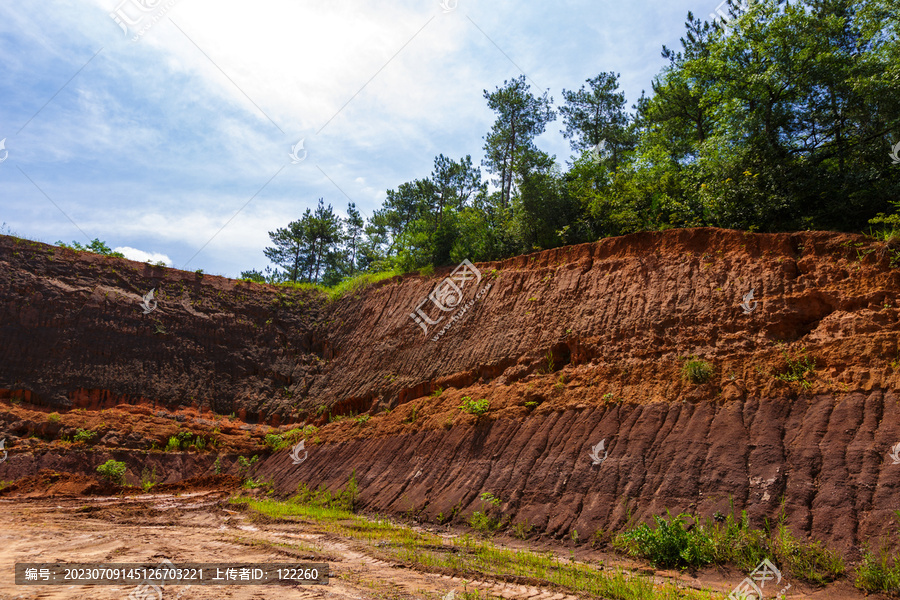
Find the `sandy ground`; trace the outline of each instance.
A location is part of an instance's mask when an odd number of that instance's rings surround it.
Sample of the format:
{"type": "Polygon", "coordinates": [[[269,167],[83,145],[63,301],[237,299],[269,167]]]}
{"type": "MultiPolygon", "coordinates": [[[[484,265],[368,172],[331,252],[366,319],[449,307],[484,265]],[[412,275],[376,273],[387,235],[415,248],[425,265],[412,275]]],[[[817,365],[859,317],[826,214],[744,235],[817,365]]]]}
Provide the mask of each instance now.
{"type": "MultiPolygon", "coordinates": [[[[328,586],[165,586],[161,597],[154,593],[140,599],[147,600],[353,599],[404,599],[443,600],[452,591],[477,590],[484,596],[516,600],[576,600],[576,596],[545,589],[489,580],[466,581],[458,577],[422,572],[381,560],[367,553],[367,546],[293,523],[251,520],[246,512],[230,510],[226,500],[229,494],[221,490],[176,494],[153,494],[129,497],[27,498],[0,499],[0,600],[74,599],[127,600],[135,587],[97,586],[15,586],[14,575],[15,562],[163,562],[253,562],[257,563],[328,562],[331,576],[328,586]]],[[[789,598],[839,599],[861,597],[857,590],[796,590],[789,598]]]]}
{"type": "MultiPolygon", "coordinates": [[[[259,599],[442,599],[452,590],[463,591],[463,579],[418,572],[379,560],[360,551],[353,543],[322,534],[297,531],[297,525],[251,523],[243,513],[229,510],[218,503],[227,496],[219,491],[178,495],[150,495],[128,498],[27,499],[0,499],[0,600],[74,599],[125,600],[135,588],[110,586],[16,586],[13,575],[15,562],[161,562],[164,558],[176,562],[317,562],[326,559],[332,575],[328,586],[196,586],[188,587],[168,586],[163,589],[163,600],[224,599],[242,600],[259,599]]],[[[484,593],[512,599],[523,598],[573,600],[577,597],[534,588],[485,581],[464,583],[468,589],[478,588],[484,593]]],[[[155,593],[146,599],[157,600],[155,593]]]]}

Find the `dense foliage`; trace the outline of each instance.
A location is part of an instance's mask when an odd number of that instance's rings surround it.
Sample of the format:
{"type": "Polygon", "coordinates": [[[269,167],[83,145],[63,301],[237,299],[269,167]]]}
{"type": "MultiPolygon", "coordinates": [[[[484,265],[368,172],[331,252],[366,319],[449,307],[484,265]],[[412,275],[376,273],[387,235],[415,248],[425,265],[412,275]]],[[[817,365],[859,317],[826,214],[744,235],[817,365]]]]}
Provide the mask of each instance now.
{"type": "Polygon", "coordinates": [[[679,52],[663,46],[662,55],[670,63],[652,80],[652,95],[643,94],[628,113],[616,72],[599,73],[576,90],[562,90],[562,105],[555,109],[551,96],[534,94],[523,75],[483,94],[497,119],[484,139],[482,166],[490,177],[486,182],[469,155],[457,160],[438,155],[431,174],[388,191],[384,204],[365,224],[352,203],[344,220],[320,199],[317,210],[270,234],[273,244],[265,254],[278,268],[242,274],[256,280],[334,283],[359,271],[399,269],[496,259],[516,254],[638,231],[694,226],[713,226],[758,231],[813,229],[860,231],[875,223],[900,232],[900,160],[892,161],[900,141],[900,9],[894,0],[758,0],[742,8],[733,4],[727,27],[688,16],[679,52]],[[534,141],[559,114],[574,155],[565,172],[534,141]]]}

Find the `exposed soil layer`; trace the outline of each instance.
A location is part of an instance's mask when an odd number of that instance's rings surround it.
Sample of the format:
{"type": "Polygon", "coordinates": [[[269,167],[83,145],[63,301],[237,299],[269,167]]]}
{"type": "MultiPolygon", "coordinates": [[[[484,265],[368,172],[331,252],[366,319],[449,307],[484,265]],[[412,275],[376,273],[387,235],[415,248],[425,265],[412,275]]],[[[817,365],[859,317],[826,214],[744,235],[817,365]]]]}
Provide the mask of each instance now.
{"type": "Polygon", "coordinates": [[[9,459],[0,465],[0,480],[32,475],[42,468],[88,473],[109,457],[129,461],[128,482],[136,483],[149,455],[155,459],[163,482],[208,474],[219,451],[231,456],[222,472],[237,474],[236,455],[263,454],[253,477],[272,479],[279,493],[292,493],[299,482],[336,488],[356,469],[363,507],[433,520],[454,512],[457,522],[480,507],[479,493],[493,492],[512,523],[528,523],[536,534],[561,540],[577,529],[583,538],[667,510],[711,513],[747,509],[757,526],[779,514],[781,499],[794,534],[827,541],[854,558],[862,544],[896,533],[892,510],[900,509],[900,466],[890,458],[891,447],[900,441],[900,270],[891,267],[892,251],[864,237],[832,233],[750,234],[711,228],[639,234],[478,265],[478,278],[463,282],[462,297],[433,296],[457,309],[439,312],[428,296],[452,271],[392,278],[331,302],[315,291],[282,289],[64,250],[13,238],[0,238],[0,433],[8,436],[9,459]],[[296,466],[285,450],[268,456],[263,438],[297,423],[321,426],[307,441],[308,459],[296,466]],[[158,453],[167,438],[183,430],[217,440],[217,450],[158,453]],[[707,383],[692,383],[681,376],[686,357],[706,360],[714,369],[707,383]],[[103,435],[88,443],[66,443],[86,424],[103,435]],[[459,410],[467,400],[490,403],[483,416],[459,410]],[[159,306],[146,315],[139,303],[154,288],[159,306]],[[432,322],[426,333],[410,316],[419,306],[432,322]],[[603,439],[605,460],[595,465],[588,452],[603,439]],[[755,294],[746,311],[739,304],[752,288],[755,294]]]}

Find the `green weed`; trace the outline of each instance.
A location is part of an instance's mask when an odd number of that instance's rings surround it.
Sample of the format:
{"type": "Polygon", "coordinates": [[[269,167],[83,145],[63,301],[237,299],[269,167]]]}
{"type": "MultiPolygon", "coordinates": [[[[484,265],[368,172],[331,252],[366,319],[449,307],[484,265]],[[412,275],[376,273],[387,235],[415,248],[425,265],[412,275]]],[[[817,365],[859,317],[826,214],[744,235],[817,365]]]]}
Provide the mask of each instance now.
{"type": "Polygon", "coordinates": [[[682,370],[682,378],[694,384],[700,384],[708,382],[713,377],[714,370],[711,364],[695,356],[686,360],[682,370]]]}
{"type": "Polygon", "coordinates": [[[490,402],[486,399],[481,399],[474,402],[468,395],[462,398],[463,402],[459,407],[460,410],[476,416],[480,416],[486,413],[490,408],[490,402]]]}

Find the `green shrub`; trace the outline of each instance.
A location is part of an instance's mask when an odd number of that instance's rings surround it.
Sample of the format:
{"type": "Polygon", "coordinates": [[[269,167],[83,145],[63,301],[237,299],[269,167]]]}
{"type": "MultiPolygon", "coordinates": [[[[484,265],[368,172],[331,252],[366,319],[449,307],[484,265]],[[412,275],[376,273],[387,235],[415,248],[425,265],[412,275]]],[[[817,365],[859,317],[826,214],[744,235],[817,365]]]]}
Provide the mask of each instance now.
{"type": "Polygon", "coordinates": [[[89,443],[96,437],[97,433],[91,430],[85,429],[78,429],[74,437],[74,441],[78,442],[82,442],[89,443]]]}
{"type": "Polygon", "coordinates": [[[711,364],[695,356],[686,360],[682,370],[682,378],[694,384],[700,384],[708,382],[713,376],[714,370],[711,364]]]}
{"type": "Polygon", "coordinates": [[[711,540],[696,528],[685,528],[685,522],[691,516],[684,513],[672,518],[670,513],[668,519],[658,516],[654,516],[656,527],[652,528],[644,522],[634,529],[620,534],[614,539],[613,546],[631,555],[642,557],[659,567],[699,567],[713,562],[715,557],[711,540]]]}
{"type": "Polygon", "coordinates": [[[101,477],[117,485],[124,485],[125,482],[124,477],[127,467],[125,463],[111,459],[96,468],[96,470],[101,477]]]}
{"type": "Polygon", "coordinates": [[[460,410],[478,416],[485,414],[490,409],[490,402],[486,399],[481,399],[477,401],[473,401],[470,397],[466,396],[462,398],[463,402],[459,407],[460,410]]]}
{"type": "Polygon", "coordinates": [[[287,443],[282,435],[272,434],[266,434],[265,438],[264,438],[266,446],[267,446],[273,451],[277,451],[282,449],[291,444],[287,443]]]}
{"type": "Polygon", "coordinates": [[[58,412],[54,412],[49,414],[47,418],[48,422],[56,424],[60,422],[61,418],[61,417],[58,412]]]}
{"type": "Polygon", "coordinates": [[[195,436],[189,431],[179,431],[176,435],[169,438],[165,448],[167,452],[173,451],[186,450],[192,446],[199,451],[203,451],[206,447],[208,443],[206,439],[200,436],[195,436]]]}
{"type": "Polygon", "coordinates": [[[739,520],[730,515],[721,524],[686,514],[666,518],[655,515],[655,528],[644,523],[633,529],[619,534],[613,539],[613,547],[629,555],[646,559],[661,567],[700,567],[710,564],[732,564],[742,571],[750,572],[765,558],[775,561],[782,571],[805,581],[819,585],[835,579],[844,572],[844,562],[835,551],[825,548],[820,542],[806,543],[797,541],[786,527],[784,511],[780,516],[777,528],[770,535],[763,531],[751,528],[745,510],[739,520]]]}
{"type": "Polygon", "coordinates": [[[499,529],[500,525],[499,520],[493,517],[488,513],[480,511],[475,511],[469,518],[468,523],[471,527],[480,533],[485,534],[493,533],[499,529]]]}

